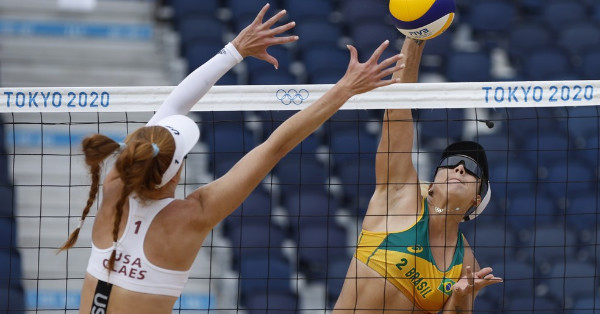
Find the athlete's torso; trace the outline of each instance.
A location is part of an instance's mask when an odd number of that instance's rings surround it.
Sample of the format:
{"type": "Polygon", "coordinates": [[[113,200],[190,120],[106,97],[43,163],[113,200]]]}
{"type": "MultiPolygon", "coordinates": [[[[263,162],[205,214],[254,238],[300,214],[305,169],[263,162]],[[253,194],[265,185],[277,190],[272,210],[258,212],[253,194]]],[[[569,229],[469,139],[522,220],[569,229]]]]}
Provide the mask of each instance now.
{"type": "Polygon", "coordinates": [[[416,224],[403,231],[390,233],[386,232],[374,232],[362,230],[355,255],[356,259],[360,261],[379,274],[401,291],[410,299],[414,300],[416,305],[423,310],[436,312],[442,309],[444,304],[451,294],[453,285],[460,277],[462,269],[464,250],[463,238],[461,233],[457,234],[457,243],[450,266],[445,270],[438,269],[432,254],[429,239],[429,214],[426,200],[423,199],[420,216],[416,224]]]}
{"type": "Polygon", "coordinates": [[[113,248],[99,249],[92,242],[92,252],[88,263],[87,272],[95,278],[134,292],[177,297],[181,294],[189,275],[189,271],[179,271],[162,268],[151,263],[147,258],[144,252],[144,242],[149,228],[153,220],[159,212],[174,200],[170,198],[148,202],[143,205],[132,196],[129,200],[129,213],[123,234],[118,240],[115,266],[110,274],[106,268],[108,260],[113,248]]]}

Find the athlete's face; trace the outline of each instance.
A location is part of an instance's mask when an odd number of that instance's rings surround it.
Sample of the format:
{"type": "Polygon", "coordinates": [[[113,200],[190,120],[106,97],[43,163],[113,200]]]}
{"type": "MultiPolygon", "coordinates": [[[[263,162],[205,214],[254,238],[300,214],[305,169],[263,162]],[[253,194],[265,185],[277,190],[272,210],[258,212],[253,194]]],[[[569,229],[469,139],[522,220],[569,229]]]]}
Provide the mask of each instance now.
{"type": "Polygon", "coordinates": [[[453,167],[439,167],[434,179],[433,189],[434,193],[440,193],[443,195],[447,195],[449,199],[466,200],[472,200],[477,197],[481,180],[466,170],[463,164],[461,163],[453,167]]]}

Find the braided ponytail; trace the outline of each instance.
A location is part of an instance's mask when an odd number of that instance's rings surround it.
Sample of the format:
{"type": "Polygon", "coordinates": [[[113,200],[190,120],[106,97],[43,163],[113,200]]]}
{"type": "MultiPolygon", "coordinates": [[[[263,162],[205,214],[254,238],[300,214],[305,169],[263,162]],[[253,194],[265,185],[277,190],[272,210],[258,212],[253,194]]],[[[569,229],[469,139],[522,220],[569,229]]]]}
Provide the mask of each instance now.
{"type": "Polygon", "coordinates": [[[83,139],[82,146],[86,163],[89,168],[92,180],[86,205],[79,220],[79,224],[75,230],[70,235],[67,241],[59,248],[59,252],[69,249],[75,245],[81,228],[97,196],[99,189],[101,165],[104,160],[113,153],[120,148],[119,143],[101,134],[96,134],[83,139]]]}

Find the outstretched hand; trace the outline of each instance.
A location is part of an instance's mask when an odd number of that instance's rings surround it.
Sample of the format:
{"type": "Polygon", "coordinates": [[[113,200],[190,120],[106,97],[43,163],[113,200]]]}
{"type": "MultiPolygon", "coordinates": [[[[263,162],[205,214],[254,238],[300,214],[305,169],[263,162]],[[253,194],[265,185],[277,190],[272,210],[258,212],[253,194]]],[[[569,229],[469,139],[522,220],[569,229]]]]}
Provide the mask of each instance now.
{"type": "Polygon", "coordinates": [[[453,295],[455,294],[459,297],[468,295],[477,292],[483,288],[490,285],[503,282],[503,279],[499,277],[495,277],[492,273],[492,267],[487,267],[482,269],[477,272],[473,273],[471,269],[471,266],[467,266],[465,270],[465,274],[453,287],[453,295]]]}
{"type": "Polygon", "coordinates": [[[405,57],[401,54],[395,55],[380,62],[379,61],[382,54],[389,45],[389,41],[387,40],[380,45],[365,63],[358,62],[358,53],[355,47],[351,45],[346,46],[350,51],[350,61],[347,70],[345,74],[338,83],[339,86],[347,88],[351,95],[361,94],[367,92],[376,88],[400,82],[399,79],[382,80],[383,78],[390,75],[399,70],[403,69],[406,65],[402,62],[397,62],[405,57]]]}
{"type": "Polygon", "coordinates": [[[267,48],[274,45],[284,44],[298,40],[298,36],[291,36],[275,37],[295,27],[295,22],[290,22],[284,25],[273,28],[270,28],[286,14],[285,9],[279,12],[263,23],[263,20],[270,5],[266,4],[257,15],[253,22],[241,31],[235,38],[232,43],[243,57],[251,56],[272,64],[278,69],[278,60],[267,52],[267,48]]]}

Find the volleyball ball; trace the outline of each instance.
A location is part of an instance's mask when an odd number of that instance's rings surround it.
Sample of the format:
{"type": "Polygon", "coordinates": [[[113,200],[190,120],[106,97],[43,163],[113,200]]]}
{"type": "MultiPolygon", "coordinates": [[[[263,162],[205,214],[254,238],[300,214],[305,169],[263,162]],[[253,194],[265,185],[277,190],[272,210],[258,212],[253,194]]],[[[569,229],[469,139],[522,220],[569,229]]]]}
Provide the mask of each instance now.
{"type": "Polygon", "coordinates": [[[455,0],[390,0],[389,5],[389,9],[392,16],[392,21],[398,30],[407,37],[415,39],[424,40],[431,39],[443,33],[451,24],[454,18],[455,12],[455,0]]]}

